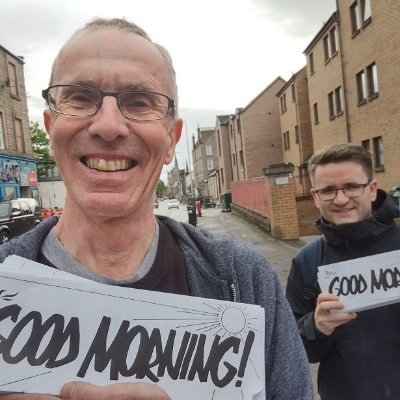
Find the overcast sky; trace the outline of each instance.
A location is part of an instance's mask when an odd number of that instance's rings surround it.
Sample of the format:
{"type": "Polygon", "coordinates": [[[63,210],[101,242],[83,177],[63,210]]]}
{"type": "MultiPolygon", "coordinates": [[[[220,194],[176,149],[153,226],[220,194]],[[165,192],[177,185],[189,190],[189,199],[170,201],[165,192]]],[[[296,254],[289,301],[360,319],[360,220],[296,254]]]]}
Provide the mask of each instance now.
{"type": "MultiPolygon", "coordinates": [[[[78,28],[94,16],[124,17],[136,23],[148,32],[153,40],[163,45],[170,51],[177,74],[180,113],[185,122],[183,137],[177,148],[177,157],[180,168],[184,168],[188,157],[187,136],[191,144],[191,137],[198,127],[214,127],[217,115],[234,113],[236,108],[244,107],[278,76],[287,80],[307,63],[303,51],[336,9],[336,0],[103,0],[0,0],[0,44],[14,54],[25,58],[25,79],[28,95],[29,118],[42,124],[42,112],[44,104],[40,96],[41,90],[47,87],[52,62],[63,42],[78,28]]],[[[162,177],[165,180],[165,170],[162,177]]]]}

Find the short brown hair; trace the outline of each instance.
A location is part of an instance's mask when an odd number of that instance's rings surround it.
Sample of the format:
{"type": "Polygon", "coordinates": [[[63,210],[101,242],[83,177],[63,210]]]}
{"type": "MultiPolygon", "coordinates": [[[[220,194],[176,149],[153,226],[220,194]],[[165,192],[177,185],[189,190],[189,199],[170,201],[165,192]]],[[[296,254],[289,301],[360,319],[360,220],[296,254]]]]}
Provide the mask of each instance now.
{"type": "Polygon", "coordinates": [[[373,167],[371,154],[363,147],[359,145],[347,144],[335,144],[326,146],[316,151],[310,159],[308,163],[308,171],[311,178],[313,180],[317,166],[330,164],[333,163],[339,163],[348,161],[360,164],[365,172],[369,180],[373,180],[373,167]]]}

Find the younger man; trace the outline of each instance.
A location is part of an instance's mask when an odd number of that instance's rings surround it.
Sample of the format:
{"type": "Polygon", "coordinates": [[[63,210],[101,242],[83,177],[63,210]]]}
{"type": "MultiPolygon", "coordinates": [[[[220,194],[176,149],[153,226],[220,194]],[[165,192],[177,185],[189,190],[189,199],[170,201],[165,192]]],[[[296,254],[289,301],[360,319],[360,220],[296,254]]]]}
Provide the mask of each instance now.
{"type": "Polygon", "coordinates": [[[303,248],[293,260],[287,284],[286,295],[294,313],[306,350],[310,363],[320,363],[318,376],[319,392],[322,400],[367,400],[400,399],[400,304],[395,304],[357,313],[330,313],[334,309],[339,309],[343,306],[335,295],[320,292],[317,286],[314,293],[306,283],[316,281],[317,268],[310,270],[312,262],[323,265],[400,249],[400,230],[394,223],[394,219],[400,215],[399,210],[385,192],[377,188],[377,181],[373,179],[371,155],[361,146],[340,144],[326,147],[316,152],[309,161],[309,171],[313,187],[312,194],[316,205],[322,214],[316,224],[323,234],[323,240],[317,239],[322,247],[322,252],[315,251],[314,258],[307,266],[301,264],[306,262],[303,248]],[[307,272],[308,265],[312,278],[305,279],[301,271],[307,272]],[[314,260],[317,253],[321,253],[321,259],[314,260]]]}

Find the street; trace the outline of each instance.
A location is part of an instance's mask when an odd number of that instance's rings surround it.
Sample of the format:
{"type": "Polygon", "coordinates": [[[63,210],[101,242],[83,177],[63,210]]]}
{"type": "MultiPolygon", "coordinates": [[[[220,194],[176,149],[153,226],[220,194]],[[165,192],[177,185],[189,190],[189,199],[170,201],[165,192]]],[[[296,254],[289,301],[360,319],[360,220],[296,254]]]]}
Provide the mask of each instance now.
{"type": "MultiPolygon", "coordinates": [[[[285,242],[276,240],[253,225],[238,216],[228,212],[222,212],[220,207],[202,209],[202,217],[197,217],[197,226],[202,228],[207,229],[216,234],[229,234],[233,239],[246,241],[252,245],[266,257],[274,267],[278,274],[283,288],[285,288],[287,278],[291,264],[292,259],[300,248],[306,243],[302,240],[296,240],[285,242]]],[[[168,210],[168,200],[160,201],[158,209],[154,209],[155,214],[164,215],[168,216],[182,222],[188,222],[188,215],[186,209],[186,205],[182,204],[178,210],[174,209],[168,210]]],[[[317,365],[312,363],[311,367],[314,385],[314,400],[319,399],[316,389],[317,365]]]]}

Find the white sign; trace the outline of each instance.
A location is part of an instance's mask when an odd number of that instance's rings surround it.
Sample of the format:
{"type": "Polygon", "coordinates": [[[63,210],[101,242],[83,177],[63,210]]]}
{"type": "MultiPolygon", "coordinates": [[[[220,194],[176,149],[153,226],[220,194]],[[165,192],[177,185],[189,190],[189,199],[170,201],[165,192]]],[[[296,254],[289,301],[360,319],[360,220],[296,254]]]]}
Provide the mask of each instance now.
{"type": "Polygon", "coordinates": [[[275,184],[278,185],[284,185],[289,183],[289,177],[285,176],[287,177],[276,177],[275,180],[275,184]]]}
{"type": "Polygon", "coordinates": [[[337,311],[346,312],[360,311],[378,307],[389,304],[400,302],[400,250],[394,251],[322,266],[318,268],[318,281],[322,291],[326,293],[332,293],[338,296],[345,307],[337,311]]]}
{"type": "Polygon", "coordinates": [[[80,380],[99,385],[120,382],[149,382],[159,385],[175,400],[191,398],[205,400],[265,399],[264,361],[264,310],[258,306],[103,285],[38,264],[16,256],[8,257],[0,267],[0,392],[30,392],[57,395],[65,381],[80,380]]]}

